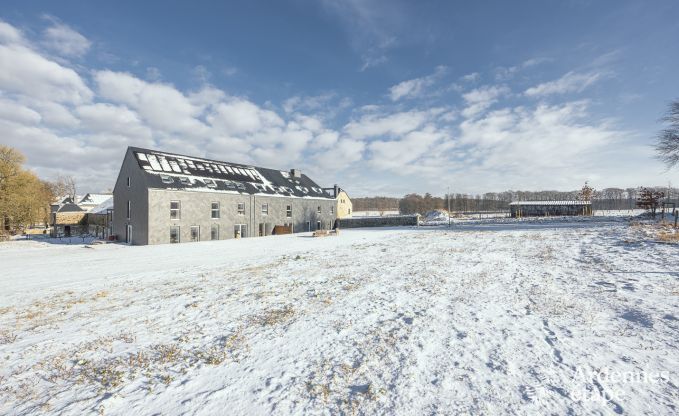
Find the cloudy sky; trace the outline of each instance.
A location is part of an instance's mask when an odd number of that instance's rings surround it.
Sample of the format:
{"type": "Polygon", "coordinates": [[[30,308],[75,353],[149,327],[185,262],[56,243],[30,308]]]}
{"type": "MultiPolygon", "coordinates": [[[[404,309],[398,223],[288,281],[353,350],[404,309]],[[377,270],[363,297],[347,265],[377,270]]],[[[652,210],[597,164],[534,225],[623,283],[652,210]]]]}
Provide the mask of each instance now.
{"type": "Polygon", "coordinates": [[[449,186],[453,192],[478,193],[511,189],[578,189],[586,179],[597,188],[667,184],[679,171],[667,171],[653,158],[652,139],[670,100],[679,98],[679,1],[484,1],[474,2],[369,0],[186,2],[9,1],[0,9],[0,143],[16,147],[27,156],[28,166],[47,179],[63,174],[74,174],[82,191],[104,191],[112,187],[126,147],[131,145],[283,169],[300,168],[325,187],[337,182],[355,196],[376,195],[399,196],[409,192],[443,194],[449,186]]]}

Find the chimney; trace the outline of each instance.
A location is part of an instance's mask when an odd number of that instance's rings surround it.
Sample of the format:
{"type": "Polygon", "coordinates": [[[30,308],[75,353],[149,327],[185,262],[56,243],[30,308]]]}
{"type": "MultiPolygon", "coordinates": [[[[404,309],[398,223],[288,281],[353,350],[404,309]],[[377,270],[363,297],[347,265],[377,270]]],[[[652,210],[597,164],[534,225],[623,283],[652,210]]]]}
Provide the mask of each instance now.
{"type": "Polygon", "coordinates": [[[337,198],[339,194],[340,190],[340,188],[336,183],[333,188],[334,192],[334,197],[337,198]]]}
{"type": "Polygon", "coordinates": [[[291,169],[290,173],[293,178],[301,178],[302,175],[300,170],[298,169],[291,169]]]}

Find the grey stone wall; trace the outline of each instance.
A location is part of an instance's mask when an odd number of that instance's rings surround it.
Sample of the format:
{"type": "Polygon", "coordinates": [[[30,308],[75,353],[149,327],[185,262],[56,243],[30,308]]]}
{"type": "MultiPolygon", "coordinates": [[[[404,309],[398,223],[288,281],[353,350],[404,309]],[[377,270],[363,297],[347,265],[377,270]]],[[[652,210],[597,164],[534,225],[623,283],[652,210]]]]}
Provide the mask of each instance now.
{"type": "Polygon", "coordinates": [[[247,225],[247,237],[260,236],[260,223],[262,235],[270,235],[275,225],[293,224],[293,232],[315,231],[320,220],[322,229],[331,229],[335,220],[335,199],[327,199],[297,198],[209,192],[201,192],[177,190],[161,190],[149,189],[148,244],[158,244],[169,243],[171,226],[180,226],[180,242],[191,242],[190,231],[192,226],[200,226],[200,241],[211,240],[211,228],[213,224],[219,225],[219,239],[229,239],[235,236],[234,228],[236,224],[247,225]],[[179,201],[181,208],[180,218],[175,220],[170,218],[170,201],[179,201]],[[219,202],[220,215],[218,219],[211,218],[211,202],[219,202]],[[245,203],[245,214],[238,214],[238,203],[245,203]],[[268,215],[262,213],[262,204],[268,204],[268,215]],[[292,205],[292,217],[287,217],[287,205],[292,205]],[[322,213],[317,214],[319,205],[322,213]]]}
{"type": "Polygon", "coordinates": [[[345,228],[380,227],[399,226],[417,226],[419,215],[403,215],[401,216],[366,217],[346,218],[338,219],[338,224],[340,229],[345,228]]]}
{"type": "Polygon", "coordinates": [[[147,189],[143,174],[139,169],[137,162],[130,150],[128,149],[115,185],[113,195],[114,200],[113,227],[113,232],[117,237],[119,241],[125,241],[126,229],[128,224],[132,225],[132,233],[131,244],[148,244],[148,235],[147,231],[148,217],[148,200],[147,189]],[[127,202],[131,200],[131,215],[129,221],[127,218],[127,202]],[[130,177],[130,187],[127,186],[127,178],[130,177]]]}

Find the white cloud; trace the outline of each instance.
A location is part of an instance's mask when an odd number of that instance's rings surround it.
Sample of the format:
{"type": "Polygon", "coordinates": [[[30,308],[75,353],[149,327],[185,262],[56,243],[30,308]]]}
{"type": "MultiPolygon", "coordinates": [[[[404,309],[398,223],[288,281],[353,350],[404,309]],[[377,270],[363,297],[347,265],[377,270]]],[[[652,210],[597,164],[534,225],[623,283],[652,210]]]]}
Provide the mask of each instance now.
{"type": "Polygon", "coordinates": [[[518,65],[507,67],[500,66],[495,69],[495,77],[497,81],[507,81],[511,79],[520,72],[528,68],[547,62],[552,60],[549,58],[532,58],[525,61],[518,65]]]}
{"type": "Polygon", "coordinates": [[[91,42],[84,36],[70,27],[52,18],[53,24],[44,31],[44,37],[43,44],[47,47],[66,57],[80,57],[86,54],[91,46],[91,42]]]}
{"type": "Polygon", "coordinates": [[[480,75],[478,72],[475,72],[468,74],[461,77],[460,80],[466,82],[472,83],[477,81],[480,79],[480,75]]]}
{"type": "Polygon", "coordinates": [[[508,87],[504,86],[492,85],[494,86],[485,86],[469,91],[462,96],[467,105],[462,111],[462,115],[466,118],[471,118],[476,116],[486,110],[495,103],[497,102],[500,97],[509,94],[510,91],[508,87]]]}
{"type": "Polygon", "coordinates": [[[32,125],[40,123],[42,119],[39,113],[30,108],[11,100],[3,99],[0,95],[0,119],[6,120],[19,123],[32,125]]]}
{"type": "Polygon", "coordinates": [[[20,44],[0,44],[0,89],[6,91],[31,97],[45,99],[59,102],[78,103],[89,101],[93,95],[91,91],[75,71],[45,58],[36,52],[20,44]]]}
{"type": "Polygon", "coordinates": [[[249,101],[241,99],[233,99],[232,101],[219,104],[216,108],[214,112],[207,117],[209,123],[220,131],[229,134],[236,135],[246,133],[252,133],[265,128],[282,126],[284,122],[275,112],[263,109],[249,101]]]}
{"type": "Polygon", "coordinates": [[[1,20],[0,21],[0,43],[22,43],[23,39],[21,32],[13,26],[1,20]]]}
{"type": "Polygon", "coordinates": [[[433,74],[423,77],[411,79],[392,86],[389,90],[391,100],[396,101],[402,98],[414,98],[420,96],[426,88],[431,86],[446,72],[446,68],[443,66],[438,66],[433,74]]]}
{"type": "Polygon", "coordinates": [[[196,118],[202,111],[201,106],[194,105],[190,99],[171,85],[159,83],[149,83],[139,79],[130,74],[105,70],[96,72],[95,76],[100,96],[115,102],[128,105],[129,107],[134,108],[149,125],[159,130],[174,133],[181,133],[189,135],[203,135],[207,132],[205,124],[196,118]]]}
{"type": "Polygon", "coordinates": [[[351,121],[344,127],[344,131],[352,138],[357,139],[364,139],[369,137],[390,136],[398,136],[407,133],[416,129],[426,121],[431,115],[431,111],[406,111],[397,113],[384,115],[377,115],[369,114],[356,121],[351,121]]]}
{"type": "Polygon", "coordinates": [[[103,103],[97,103],[95,104],[81,106],[76,109],[76,113],[81,121],[82,126],[93,131],[111,133],[123,136],[133,137],[139,139],[151,139],[151,130],[142,123],[138,115],[133,111],[124,106],[119,106],[103,103]]]}
{"type": "Polygon", "coordinates": [[[525,91],[525,95],[533,97],[538,97],[553,94],[562,94],[574,92],[582,92],[584,89],[593,84],[602,78],[603,74],[598,72],[582,73],[571,72],[567,73],[557,80],[548,82],[529,88],[525,91]]]}
{"type": "Polygon", "coordinates": [[[445,137],[444,133],[438,130],[433,126],[429,125],[420,130],[410,132],[397,140],[383,141],[374,141],[370,143],[368,147],[371,153],[371,165],[379,169],[388,170],[398,172],[417,160],[417,159],[431,151],[433,146],[445,137]]]}

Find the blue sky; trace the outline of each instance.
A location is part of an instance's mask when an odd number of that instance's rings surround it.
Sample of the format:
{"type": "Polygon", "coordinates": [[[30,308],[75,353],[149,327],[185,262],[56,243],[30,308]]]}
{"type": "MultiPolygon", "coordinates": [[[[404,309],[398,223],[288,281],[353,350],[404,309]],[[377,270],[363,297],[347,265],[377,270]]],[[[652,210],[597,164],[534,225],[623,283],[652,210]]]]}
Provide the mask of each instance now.
{"type": "Polygon", "coordinates": [[[353,195],[402,195],[409,192],[444,193],[449,185],[453,192],[478,193],[511,189],[577,189],[587,179],[597,188],[668,184],[674,175],[653,158],[652,137],[661,126],[658,121],[670,100],[679,98],[679,48],[679,3],[675,1],[482,1],[477,2],[318,0],[221,2],[46,2],[4,1],[0,19],[0,141],[24,151],[30,167],[48,179],[60,174],[74,174],[84,192],[111,189],[126,146],[134,145],[284,169],[299,167],[324,186],[338,182],[353,195]]]}

